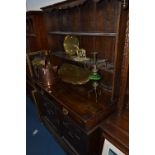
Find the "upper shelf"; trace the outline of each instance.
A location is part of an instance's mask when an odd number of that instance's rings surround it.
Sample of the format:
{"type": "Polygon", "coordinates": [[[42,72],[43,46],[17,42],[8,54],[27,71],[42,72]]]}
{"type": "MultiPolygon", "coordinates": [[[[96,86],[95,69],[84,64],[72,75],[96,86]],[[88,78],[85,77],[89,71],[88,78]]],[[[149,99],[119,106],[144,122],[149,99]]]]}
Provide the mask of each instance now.
{"type": "Polygon", "coordinates": [[[48,32],[48,34],[52,34],[65,35],[72,35],[87,36],[107,36],[112,37],[110,36],[115,37],[116,35],[116,33],[110,33],[96,32],[73,32],[59,31],[50,31],[52,32],[48,32]]]}

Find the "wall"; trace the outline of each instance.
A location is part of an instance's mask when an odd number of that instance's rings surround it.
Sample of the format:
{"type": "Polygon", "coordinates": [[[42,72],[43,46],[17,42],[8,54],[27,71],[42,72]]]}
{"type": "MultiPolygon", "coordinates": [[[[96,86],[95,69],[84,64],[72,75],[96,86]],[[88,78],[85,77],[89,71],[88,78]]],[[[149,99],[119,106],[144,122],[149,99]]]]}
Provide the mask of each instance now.
{"type": "Polygon", "coordinates": [[[59,2],[66,1],[64,0],[26,0],[26,8],[27,12],[29,10],[40,10],[40,8],[45,6],[53,4],[59,2]]]}

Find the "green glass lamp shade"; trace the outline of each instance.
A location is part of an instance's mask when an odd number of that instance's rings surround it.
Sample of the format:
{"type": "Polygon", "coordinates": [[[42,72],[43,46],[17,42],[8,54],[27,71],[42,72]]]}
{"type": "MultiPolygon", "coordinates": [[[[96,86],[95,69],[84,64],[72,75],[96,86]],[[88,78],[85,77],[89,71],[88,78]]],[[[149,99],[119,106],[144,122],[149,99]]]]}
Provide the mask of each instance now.
{"type": "Polygon", "coordinates": [[[97,73],[91,73],[89,77],[89,80],[97,81],[101,79],[101,76],[97,73]]]}

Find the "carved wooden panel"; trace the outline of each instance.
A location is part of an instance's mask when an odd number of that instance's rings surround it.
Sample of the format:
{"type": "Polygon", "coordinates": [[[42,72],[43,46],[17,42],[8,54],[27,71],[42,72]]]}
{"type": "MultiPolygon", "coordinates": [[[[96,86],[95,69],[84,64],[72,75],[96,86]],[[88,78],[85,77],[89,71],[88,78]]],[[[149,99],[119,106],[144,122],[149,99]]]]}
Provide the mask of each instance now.
{"type": "Polygon", "coordinates": [[[84,5],[80,7],[81,19],[81,31],[84,32],[94,32],[95,30],[95,21],[96,23],[95,16],[95,10],[96,12],[95,5],[97,4],[91,1],[87,1],[84,5]]]}
{"type": "Polygon", "coordinates": [[[125,43],[123,55],[123,59],[121,73],[121,80],[120,91],[118,104],[119,114],[122,111],[125,105],[124,106],[125,101],[125,99],[124,101],[127,90],[125,89],[130,89],[126,86],[128,86],[128,79],[129,73],[128,75],[129,71],[129,18],[127,21],[126,31],[125,38],[125,43]]]}
{"type": "Polygon", "coordinates": [[[96,4],[96,15],[95,20],[96,30],[102,32],[116,32],[117,24],[116,24],[118,13],[118,3],[119,5],[118,1],[114,0],[108,1],[110,0],[105,0],[101,1],[102,2],[96,4]]]}
{"type": "Polygon", "coordinates": [[[119,5],[119,9],[120,7],[119,14],[119,18],[117,20],[117,34],[115,46],[114,67],[114,71],[113,86],[113,90],[112,99],[115,103],[116,102],[118,101],[119,93],[120,84],[121,80],[120,81],[121,77],[121,70],[123,58],[123,55],[125,43],[126,24],[128,17],[128,11],[130,10],[125,10],[122,8],[122,4],[120,2],[119,5]]]}

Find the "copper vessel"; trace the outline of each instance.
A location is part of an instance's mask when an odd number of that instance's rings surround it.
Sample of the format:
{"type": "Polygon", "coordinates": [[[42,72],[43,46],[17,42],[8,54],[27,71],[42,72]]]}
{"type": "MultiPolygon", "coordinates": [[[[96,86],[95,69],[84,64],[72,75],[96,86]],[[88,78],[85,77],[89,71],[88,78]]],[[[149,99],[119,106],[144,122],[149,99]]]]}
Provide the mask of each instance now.
{"type": "Polygon", "coordinates": [[[38,80],[42,85],[49,86],[53,85],[54,81],[55,83],[56,75],[56,66],[52,66],[49,61],[44,64],[46,65],[43,65],[39,67],[38,66],[37,76],[38,80]]]}

